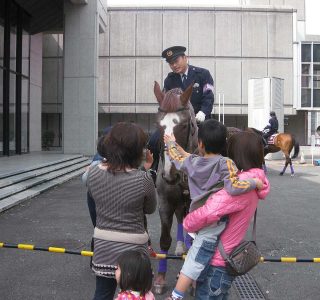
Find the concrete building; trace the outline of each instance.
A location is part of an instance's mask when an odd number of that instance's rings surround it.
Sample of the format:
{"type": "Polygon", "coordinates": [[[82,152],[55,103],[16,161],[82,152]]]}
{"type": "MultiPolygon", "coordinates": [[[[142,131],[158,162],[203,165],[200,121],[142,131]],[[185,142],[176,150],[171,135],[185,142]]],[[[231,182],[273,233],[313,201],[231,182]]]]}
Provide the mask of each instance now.
{"type": "MultiPolygon", "coordinates": [[[[41,150],[41,145],[49,149],[71,153],[94,154],[97,134],[105,127],[122,120],[138,122],[149,132],[153,131],[157,106],[153,91],[154,79],[162,83],[170,69],[160,57],[163,49],[173,45],[186,45],[191,64],[209,69],[215,81],[215,103],[213,114],[218,119],[218,95],[225,98],[224,119],[226,126],[246,127],[248,120],[248,80],[252,78],[275,77],[283,79],[284,111],[284,130],[295,133],[301,145],[310,144],[310,139],[320,121],[320,85],[320,38],[305,36],[305,5],[303,0],[239,0],[239,6],[219,6],[212,0],[212,5],[204,7],[108,7],[105,0],[32,1],[21,1],[15,1],[27,12],[34,24],[43,24],[30,32],[30,65],[27,85],[30,91],[28,116],[24,121],[28,126],[21,133],[28,141],[24,151],[41,150]],[[53,18],[46,8],[47,1],[59,17],[53,18]],[[56,25],[44,24],[46,19],[56,21],[56,25]],[[48,15],[41,14],[45,9],[48,15]]],[[[6,155],[9,134],[11,117],[6,117],[2,123],[7,136],[0,151],[6,155]]],[[[1,4],[14,1],[0,0],[1,4]]],[[[9,98],[5,88],[3,95],[9,98]]],[[[1,71],[6,68],[0,63],[1,71]]]]}

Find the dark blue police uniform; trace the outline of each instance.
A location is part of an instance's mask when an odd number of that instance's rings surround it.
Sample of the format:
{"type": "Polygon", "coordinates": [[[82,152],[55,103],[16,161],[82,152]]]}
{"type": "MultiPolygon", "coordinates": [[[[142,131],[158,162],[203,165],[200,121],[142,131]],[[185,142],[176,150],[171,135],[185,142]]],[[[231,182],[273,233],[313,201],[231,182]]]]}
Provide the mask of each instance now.
{"type": "Polygon", "coordinates": [[[170,90],[174,88],[180,88],[184,91],[189,85],[193,83],[193,90],[191,98],[191,103],[193,107],[196,115],[200,110],[206,115],[206,119],[210,118],[213,106],[214,101],[213,88],[213,80],[210,72],[206,69],[189,65],[187,77],[182,83],[181,75],[173,72],[169,73],[164,82],[164,90],[166,91],[170,90]]]}

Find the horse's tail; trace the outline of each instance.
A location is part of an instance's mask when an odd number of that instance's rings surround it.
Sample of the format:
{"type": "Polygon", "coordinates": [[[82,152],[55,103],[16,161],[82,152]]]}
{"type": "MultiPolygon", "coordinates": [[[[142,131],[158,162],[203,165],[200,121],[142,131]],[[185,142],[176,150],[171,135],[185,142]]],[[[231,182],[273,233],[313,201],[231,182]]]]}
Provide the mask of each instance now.
{"type": "Polygon", "coordinates": [[[299,153],[300,149],[300,147],[298,141],[297,142],[294,136],[292,136],[292,138],[293,142],[292,140],[294,147],[294,153],[292,157],[292,159],[298,158],[297,157],[299,153]]]}

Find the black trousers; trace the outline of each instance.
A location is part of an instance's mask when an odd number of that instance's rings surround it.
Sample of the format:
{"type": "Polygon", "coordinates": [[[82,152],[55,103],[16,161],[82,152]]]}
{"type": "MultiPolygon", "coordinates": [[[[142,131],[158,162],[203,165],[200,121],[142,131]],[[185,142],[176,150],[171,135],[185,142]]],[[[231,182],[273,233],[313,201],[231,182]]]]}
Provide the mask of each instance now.
{"type": "Polygon", "coordinates": [[[113,300],[114,298],[115,293],[117,285],[117,283],[115,279],[113,278],[108,278],[104,277],[96,276],[96,288],[93,300],[113,300]]]}

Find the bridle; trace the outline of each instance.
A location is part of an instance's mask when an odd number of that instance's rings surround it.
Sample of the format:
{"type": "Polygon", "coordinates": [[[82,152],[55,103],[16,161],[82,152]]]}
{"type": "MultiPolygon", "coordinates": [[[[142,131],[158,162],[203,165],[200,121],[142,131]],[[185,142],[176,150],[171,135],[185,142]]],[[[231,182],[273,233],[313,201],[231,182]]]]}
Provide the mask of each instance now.
{"type": "MultiPolygon", "coordinates": [[[[186,143],[183,148],[186,150],[188,150],[190,139],[194,134],[195,132],[194,124],[192,121],[192,116],[189,107],[181,107],[176,110],[172,113],[175,113],[183,111],[188,111],[189,113],[189,119],[187,133],[187,138],[186,143]],[[193,131],[191,130],[194,129],[193,131]]],[[[169,181],[166,177],[165,179],[163,172],[161,175],[164,181],[169,185],[176,185],[181,183],[181,185],[187,186],[187,176],[183,173],[181,171],[177,171],[174,178],[170,180],[169,181]]],[[[164,151],[165,151],[163,142],[161,142],[160,147],[160,151],[161,159],[164,160],[164,151]]],[[[169,113],[169,112],[159,107],[158,111],[162,113],[169,113]]]]}
{"type": "MultiPolygon", "coordinates": [[[[175,113],[183,111],[188,111],[189,113],[189,119],[187,133],[187,138],[186,143],[183,148],[184,148],[186,151],[190,141],[190,137],[194,135],[195,131],[194,125],[192,121],[192,116],[190,112],[190,108],[188,107],[181,107],[179,108],[172,113],[175,113]],[[194,129],[192,132],[190,131],[193,129],[194,129]]],[[[159,112],[166,113],[170,113],[163,109],[162,110],[159,106],[158,111],[159,112]]],[[[159,149],[163,151],[165,149],[159,149]]]]}

